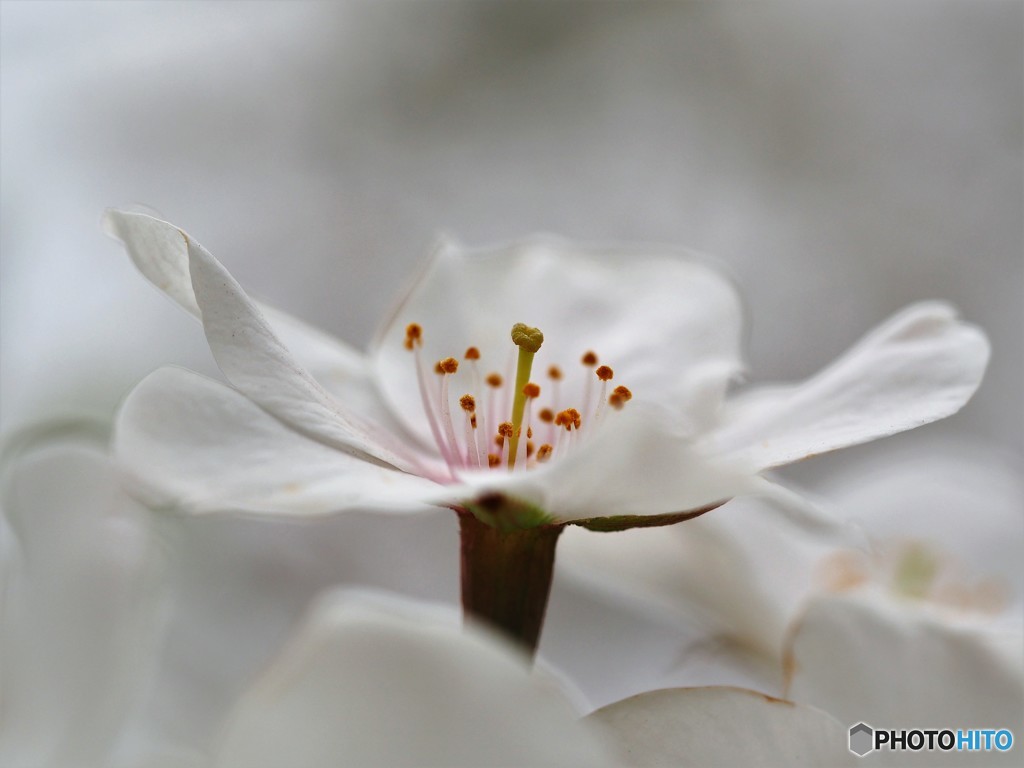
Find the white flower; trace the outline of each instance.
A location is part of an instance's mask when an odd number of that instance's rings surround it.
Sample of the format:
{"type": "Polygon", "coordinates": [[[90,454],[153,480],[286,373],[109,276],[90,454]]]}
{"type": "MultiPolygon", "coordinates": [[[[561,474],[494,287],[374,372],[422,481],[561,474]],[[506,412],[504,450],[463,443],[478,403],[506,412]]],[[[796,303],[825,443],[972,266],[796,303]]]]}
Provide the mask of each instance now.
{"type": "MultiPolygon", "coordinates": [[[[852,551],[832,553],[818,567],[823,587],[812,593],[792,622],[784,648],[785,692],[797,700],[817,706],[848,722],[866,721],[880,728],[890,723],[903,727],[1017,727],[1024,719],[1024,616],[1021,612],[1024,489],[1017,468],[998,453],[977,445],[939,448],[930,456],[891,455],[889,467],[852,466],[871,479],[854,486],[851,471],[831,480],[842,492],[841,509],[859,518],[876,539],[872,552],[852,551]]],[[[1002,754],[1002,760],[1015,765],[1017,758],[1002,754]]]]}
{"type": "MultiPolygon", "coordinates": [[[[890,593],[865,587],[813,597],[793,626],[786,652],[786,697],[817,707],[850,725],[863,721],[880,728],[1009,728],[1016,733],[1024,719],[1024,662],[1021,657],[1024,634],[978,621],[968,621],[894,598],[890,593]]],[[[1005,761],[1016,765],[1020,756],[1003,755],[1005,761]]]]}
{"type": "MultiPolygon", "coordinates": [[[[655,602],[660,613],[703,620],[711,634],[724,642],[708,646],[730,666],[714,671],[712,680],[741,678],[762,689],[826,711],[848,725],[864,720],[877,727],[1012,727],[1024,718],[1024,670],[1020,608],[1022,486],[1017,471],[1000,455],[981,446],[910,446],[859,462],[831,480],[840,517],[857,520],[871,539],[870,551],[837,548],[835,543],[804,535],[794,525],[751,503],[732,503],[712,516],[673,528],[627,532],[611,538],[576,531],[562,537],[561,562],[569,572],[629,600],[655,602]]],[[[692,664],[709,661],[696,652],[692,664]]],[[[704,672],[689,668],[684,679],[704,672]]]]}
{"type": "Polygon", "coordinates": [[[491,510],[479,500],[505,499],[496,525],[510,527],[569,522],[605,529],[668,521],[701,513],[738,494],[771,490],[758,472],[812,455],[880,437],[947,416],[963,405],[978,385],[989,355],[986,338],[940,303],[917,304],[894,317],[829,368],[800,386],[759,388],[726,401],[727,384],[740,370],[740,302],[728,281],[696,260],[639,250],[587,249],[536,239],[489,251],[465,253],[450,245],[440,245],[421,277],[385,322],[366,357],[276,311],[258,307],[207,250],[173,226],[145,215],[111,211],[106,222],[148,278],[201,320],[215,358],[232,388],[177,369],[160,369],[141,383],[123,404],[116,432],[116,452],[163,502],[195,511],[295,512],[313,514],[365,507],[400,513],[435,505],[469,507],[485,519],[491,510]],[[516,357],[509,330],[522,321],[544,333],[531,378],[541,388],[535,407],[521,396],[525,375],[511,387],[516,357]],[[494,469],[492,437],[507,420],[510,438],[494,469]],[[568,412],[565,430],[540,419],[541,408],[568,412]],[[612,374],[577,361],[594,350],[612,374]],[[626,397],[608,393],[621,380],[633,398],[618,412],[626,397]],[[464,413],[457,404],[463,394],[472,395],[476,409],[464,413]],[[502,376],[502,388],[491,390],[485,382],[491,370],[502,376]],[[453,358],[445,367],[458,373],[436,375],[435,362],[453,358]],[[532,432],[535,452],[528,456],[523,435],[532,432]]]}
{"type": "MultiPolygon", "coordinates": [[[[117,471],[95,440],[65,434],[60,440],[43,442],[5,467],[0,522],[0,644],[0,764],[12,768],[112,767],[112,756],[120,747],[156,662],[160,616],[165,606],[168,553],[149,511],[122,493],[117,471]]],[[[153,745],[149,753],[154,760],[169,751],[153,745]]],[[[175,766],[188,765],[185,755],[175,751],[175,766]]]]}

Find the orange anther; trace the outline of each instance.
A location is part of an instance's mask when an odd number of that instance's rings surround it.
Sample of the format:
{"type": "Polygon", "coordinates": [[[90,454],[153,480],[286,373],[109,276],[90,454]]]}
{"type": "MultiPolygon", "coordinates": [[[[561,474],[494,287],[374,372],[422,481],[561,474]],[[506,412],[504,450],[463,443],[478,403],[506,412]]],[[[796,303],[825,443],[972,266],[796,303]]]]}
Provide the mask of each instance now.
{"type": "Polygon", "coordinates": [[[627,402],[632,399],[632,393],[627,387],[619,385],[613,390],[613,394],[617,395],[624,401],[622,402],[627,402]]]}
{"type": "Polygon", "coordinates": [[[407,350],[412,350],[416,346],[422,346],[422,327],[416,323],[411,323],[406,327],[404,345],[407,350]]]}

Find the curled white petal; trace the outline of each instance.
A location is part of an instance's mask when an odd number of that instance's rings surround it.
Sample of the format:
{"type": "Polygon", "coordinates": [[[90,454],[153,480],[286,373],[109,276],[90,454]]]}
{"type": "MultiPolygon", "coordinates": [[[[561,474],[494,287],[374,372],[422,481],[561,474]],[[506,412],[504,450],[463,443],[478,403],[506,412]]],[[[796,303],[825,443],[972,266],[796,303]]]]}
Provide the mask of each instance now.
{"type": "Polygon", "coordinates": [[[229,381],[259,405],[305,434],[340,450],[363,454],[407,470],[414,463],[400,441],[388,433],[387,424],[371,426],[365,416],[355,416],[355,407],[369,401],[374,415],[386,413],[378,404],[362,356],[323,334],[309,335],[308,327],[276,311],[272,313],[289,337],[296,341],[315,363],[341,373],[338,390],[343,397],[350,388],[358,402],[344,404],[329,395],[286,346],[259,306],[251,300],[233,277],[203,247],[177,227],[144,214],[110,211],[104,219],[110,233],[122,240],[133,260],[146,277],[202,321],[213,356],[229,381]]]}

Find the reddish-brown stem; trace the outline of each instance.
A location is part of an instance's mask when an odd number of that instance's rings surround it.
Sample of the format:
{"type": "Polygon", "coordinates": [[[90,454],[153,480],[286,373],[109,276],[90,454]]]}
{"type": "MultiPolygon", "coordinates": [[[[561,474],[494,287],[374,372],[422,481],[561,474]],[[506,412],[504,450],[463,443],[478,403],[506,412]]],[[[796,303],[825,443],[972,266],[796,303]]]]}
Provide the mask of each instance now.
{"type": "Polygon", "coordinates": [[[536,651],[543,623],[552,580],[557,540],[563,529],[563,525],[548,525],[504,531],[481,522],[471,513],[460,510],[461,562],[461,588],[464,614],[489,623],[523,645],[531,655],[536,651]]]}

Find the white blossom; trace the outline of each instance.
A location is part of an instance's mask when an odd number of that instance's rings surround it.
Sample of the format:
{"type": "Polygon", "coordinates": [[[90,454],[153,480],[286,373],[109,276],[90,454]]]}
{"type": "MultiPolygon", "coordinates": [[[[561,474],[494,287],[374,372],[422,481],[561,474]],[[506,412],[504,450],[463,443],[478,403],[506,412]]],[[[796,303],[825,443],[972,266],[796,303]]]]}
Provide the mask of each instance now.
{"type": "Polygon", "coordinates": [[[198,512],[220,510],[315,514],[365,507],[402,513],[431,505],[472,507],[477,500],[499,494],[526,510],[513,526],[548,522],[625,527],[661,515],[696,514],[739,494],[773,492],[762,470],[927,423],[958,411],[980,382],[988,357],[988,343],[980,331],[959,321],[943,303],[915,304],[882,325],[833,365],[801,385],[759,388],[727,399],[728,384],[742,370],[740,302],[731,284],[697,258],[640,249],[587,248],[539,238],[476,253],[443,243],[395,310],[387,316],[367,356],[251,300],[217,260],[178,228],[149,216],[114,211],[106,220],[144,274],[202,322],[210,347],[231,388],[182,370],[160,369],[141,383],[124,402],[116,430],[115,450],[150,490],[150,500],[198,512]],[[521,381],[511,388],[515,357],[508,330],[521,321],[545,335],[531,379],[541,390],[516,421],[521,381]],[[489,459],[497,423],[510,421],[504,450],[518,442],[521,454],[489,459]],[[539,418],[544,407],[569,414],[562,429],[539,418]],[[471,395],[478,409],[463,413],[456,404],[463,393],[471,395]],[[609,368],[603,376],[579,360],[595,357],[609,368]],[[627,387],[625,398],[609,392],[611,375],[627,387]],[[528,455],[520,434],[533,432],[535,453],[528,455]],[[502,378],[501,389],[485,384],[491,370],[502,378]],[[434,374],[435,361],[449,361],[448,373],[434,374]]]}

